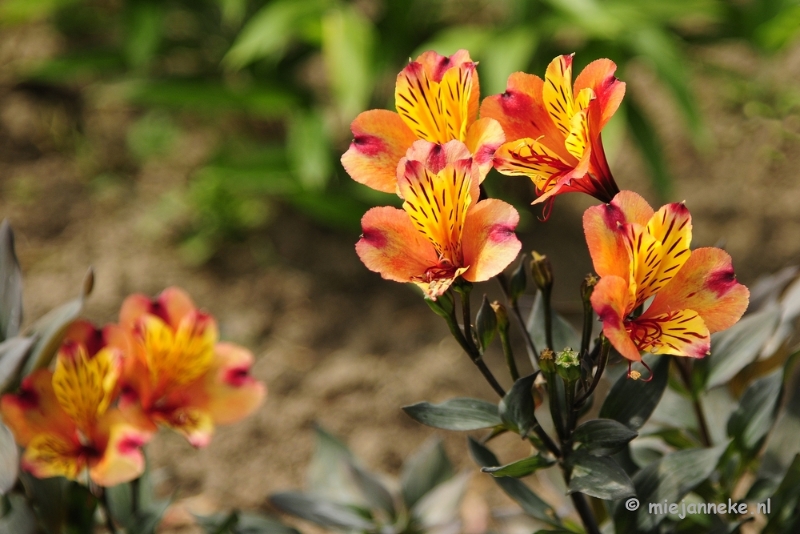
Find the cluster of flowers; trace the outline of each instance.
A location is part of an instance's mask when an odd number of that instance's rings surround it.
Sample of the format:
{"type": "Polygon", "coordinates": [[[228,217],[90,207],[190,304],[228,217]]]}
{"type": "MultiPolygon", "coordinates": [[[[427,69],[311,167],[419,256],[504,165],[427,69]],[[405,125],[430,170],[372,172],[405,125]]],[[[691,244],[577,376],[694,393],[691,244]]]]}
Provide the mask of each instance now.
{"type": "Polygon", "coordinates": [[[615,77],[616,65],[606,58],[591,62],[572,83],[572,55],[559,56],[549,64],[544,79],[521,72],[510,75],[505,93],[486,98],[480,106],[477,67],[464,49],[449,57],[426,51],[398,74],[395,94],[397,113],[373,109],[358,115],[351,127],[355,139],[341,161],[352,179],[381,191],[399,194],[404,208],[374,207],[362,219],[363,234],[355,248],[364,265],[392,281],[416,283],[431,300],[441,296],[460,277],[471,282],[487,280],[499,274],[517,255],[522,246],[514,233],[519,217],[514,207],[495,199],[482,199],[480,184],[492,166],[503,174],[530,177],[536,189],[536,203],[544,203],[547,215],[557,194],[582,191],[605,203],[586,210],[584,228],[595,270],[601,278],[590,300],[604,327],[604,334],[624,357],[637,362],[643,352],[701,357],[709,353],[709,334],[729,327],[740,318],[748,304],[749,291],[736,281],[728,253],[714,247],[690,251],[691,217],[683,203],[668,204],[656,212],[637,194],[618,189],[607,163],[600,132],[619,107],[626,85],[615,77]]]}
{"type": "Polygon", "coordinates": [[[85,481],[86,473],[93,484],[111,486],[137,478],[144,471],[144,459],[141,448],[154,434],[159,424],[181,432],[197,448],[209,443],[215,425],[235,422],[255,410],[265,396],[265,387],[249,375],[254,356],[243,347],[219,341],[217,326],[213,317],[197,309],[188,295],[180,289],[168,288],[153,300],[141,294],[129,296],[122,305],[119,323],[99,328],[86,321],[76,321],[69,327],[55,360],[55,369],[38,369],[24,379],[18,393],[4,395],[0,402],[4,422],[12,431],[18,444],[25,448],[22,467],[38,478],[58,476],[85,481]]]}

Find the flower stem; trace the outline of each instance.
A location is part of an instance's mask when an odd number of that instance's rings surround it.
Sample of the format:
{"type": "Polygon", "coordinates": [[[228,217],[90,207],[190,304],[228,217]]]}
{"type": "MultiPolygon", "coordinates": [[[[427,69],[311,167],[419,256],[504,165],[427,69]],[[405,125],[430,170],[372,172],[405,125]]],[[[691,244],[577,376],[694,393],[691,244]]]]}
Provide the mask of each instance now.
{"type": "Polygon", "coordinates": [[[519,372],[515,361],[513,351],[506,331],[500,330],[499,335],[505,358],[512,380],[515,381],[520,378],[519,372]]]}
{"type": "Polygon", "coordinates": [[[594,375],[592,382],[587,390],[576,400],[573,408],[575,409],[579,408],[582,403],[586,401],[596,388],[601,378],[608,360],[610,352],[610,344],[606,338],[602,335],[601,345],[601,349],[597,369],[594,375]]]}
{"type": "Polygon", "coordinates": [[[601,534],[593,513],[585,495],[581,493],[575,492],[570,494],[571,499],[575,508],[579,515],[583,524],[586,529],[587,534],[601,534]]]}
{"type": "Polygon", "coordinates": [[[115,525],[111,514],[111,510],[110,505],[108,499],[107,493],[104,488],[97,488],[101,491],[100,497],[98,501],[103,510],[103,515],[105,516],[106,526],[110,534],[117,534],[118,531],[115,525]]]}
{"type": "Polygon", "coordinates": [[[566,348],[564,347],[554,347],[553,334],[553,326],[551,300],[551,295],[552,291],[550,287],[545,287],[541,289],[542,295],[542,302],[544,310],[544,317],[545,337],[547,346],[552,350],[556,351],[566,348]]]}
{"type": "Polygon", "coordinates": [[[508,288],[507,279],[504,273],[500,273],[496,278],[503,292],[507,302],[512,311],[523,334],[529,358],[535,370],[537,370],[536,362],[538,361],[539,353],[536,348],[532,338],[528,331],[516,300],[511,299],[508,288]]]}
{"type": "Polygon", "coordinates": [[[687,359],[679,357],[673,357],[680,375],[691,396],[694,409],[698,424],[698,429],[702,444],[706,447],[711,447],[712,443],[710,435],[701,402],[697,395],[694,393],[691,376],[692,367],[687,359]]]}

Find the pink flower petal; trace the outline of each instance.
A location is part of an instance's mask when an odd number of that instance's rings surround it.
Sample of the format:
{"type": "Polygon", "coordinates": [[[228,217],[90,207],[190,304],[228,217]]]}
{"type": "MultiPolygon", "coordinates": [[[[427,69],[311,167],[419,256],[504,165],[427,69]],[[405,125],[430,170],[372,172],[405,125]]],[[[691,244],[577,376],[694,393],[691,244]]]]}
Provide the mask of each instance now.
{"type": "Polygon", "coordinates": [[[488,199],[477,203],[467,214],[462,240],[464,263],[469,269],[462,275],[465,279],[474,282],[487,280],[498,274],[516,258],[521,248],[521,244],[514,232],[519,220],[519,214],[511,205],[496,199],[488,199]]]}

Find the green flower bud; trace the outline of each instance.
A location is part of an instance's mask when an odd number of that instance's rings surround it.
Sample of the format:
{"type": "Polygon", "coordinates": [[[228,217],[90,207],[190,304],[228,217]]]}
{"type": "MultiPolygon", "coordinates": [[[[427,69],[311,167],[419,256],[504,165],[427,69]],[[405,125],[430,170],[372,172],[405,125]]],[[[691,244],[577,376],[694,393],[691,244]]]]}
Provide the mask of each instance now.
{"type": "Polygon", "coordinates": [[[565,382],[569,383],[577,381],[581,377],[581,373],[579,353],[569,348],[565,348],[563,351],[559,352],[555,359],[556,370],[565,382]]]}
{"type": "Polygon", "coordinates": [[[599,280],[596,276],[592,274],[588,274],[582,283],[581,288],[581,295],[585,306],[591,306],[591,301],[590,301],[594,288],[597,284],[599,280]]]}
{"type": "Polygon", "coordinates": [[[508,332],[510,325],[508,315],[506,308],[502,304],[497,301],[491,303],[492,310],[494,310],[497,322],[497,326],[499,331],[504,332],[508,332]]]}
{"type": "Polygon", "coordinates": [[[435,300],[425,297],[424,300],[433,311],[438,315],[445,318],[448,318],[453,316],[455,304],[452,296],[450,292],[446,292],[435,300]]]}
{"type": "Polygon", "coordinates": [[[476,317],[476,327],[478,339],[483,350],[490,344],[496,333],[498,328],[498,320],[495,311],[484,294],[482,303],[476,317]]]}
{"type": "Polygon", "coordinates": [[[541,351],[539,359],[539,365],[543,373],[547,375],[551,375],[556,372],[556,369],[554,357],[554,352],[548,348],[546,348],[541,351]]]}
{"type": "Polygon", "coordinates": [[[532,255],[531,269],[532,277],[538,288],[543,291],[550,289],[553,284],[553,278],[552,267],[549,261],[545,255],[541,255],[533,250],[532,255]]]}

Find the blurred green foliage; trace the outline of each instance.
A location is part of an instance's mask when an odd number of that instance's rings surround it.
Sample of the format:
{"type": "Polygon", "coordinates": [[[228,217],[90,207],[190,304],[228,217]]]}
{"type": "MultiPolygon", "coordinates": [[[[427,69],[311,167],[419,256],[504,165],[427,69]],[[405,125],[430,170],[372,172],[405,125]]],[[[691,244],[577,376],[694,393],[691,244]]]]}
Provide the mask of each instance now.
{"type": "MultiPolygon", "coordinates": [[[[393,109],[394,78],[409,58],[431,48],[445,55],[466,47],[478,62],[483,96],[503,92],[508,74],[518,70],[542,74],[548,62],[558,54],[576,52],[576,71],[600,56],[616,61],[621,79],[632,61],[645,62],[672,95],[691,137],[700,147],[708,141],[708,133],[691,88],[692,45],[737,39],[766,54],[788,46],[800,32],[800,0],[676,0],[669,2],[643,2],[636,0],[266,0],[5,0],[0,6],[0,27],[43,21],[56,29],[64,42],[60,55],[17,73],[18,80],[57,85],[96,95],[99,87],[141,110],[141,118],[131,124],[126,140],[133,159],[141,163],[171,153],[183,122],[219,127],[225,138],[212,156],[192,174],[185,200],[192,218],[185,239],[195,240],[194,262],[206,260],[220,242],[268,221],[269,204],[277,199],[329,224],[354,229],[367,205],[393,202],[388,196],[361,192],[347,177],[337,160],[350,141],[349,123],[361,111],[376,107],[393,109]],[[234,143],[238,156],[230,155],[234,143]]],[[[655,190],[665,200],[670,197],[670,173],[653,124],[640,104],[646,95],[628,94],[615,125],[610,126],[605,139],[611,153],[626,128],[649,166],[655,190]]]]}

